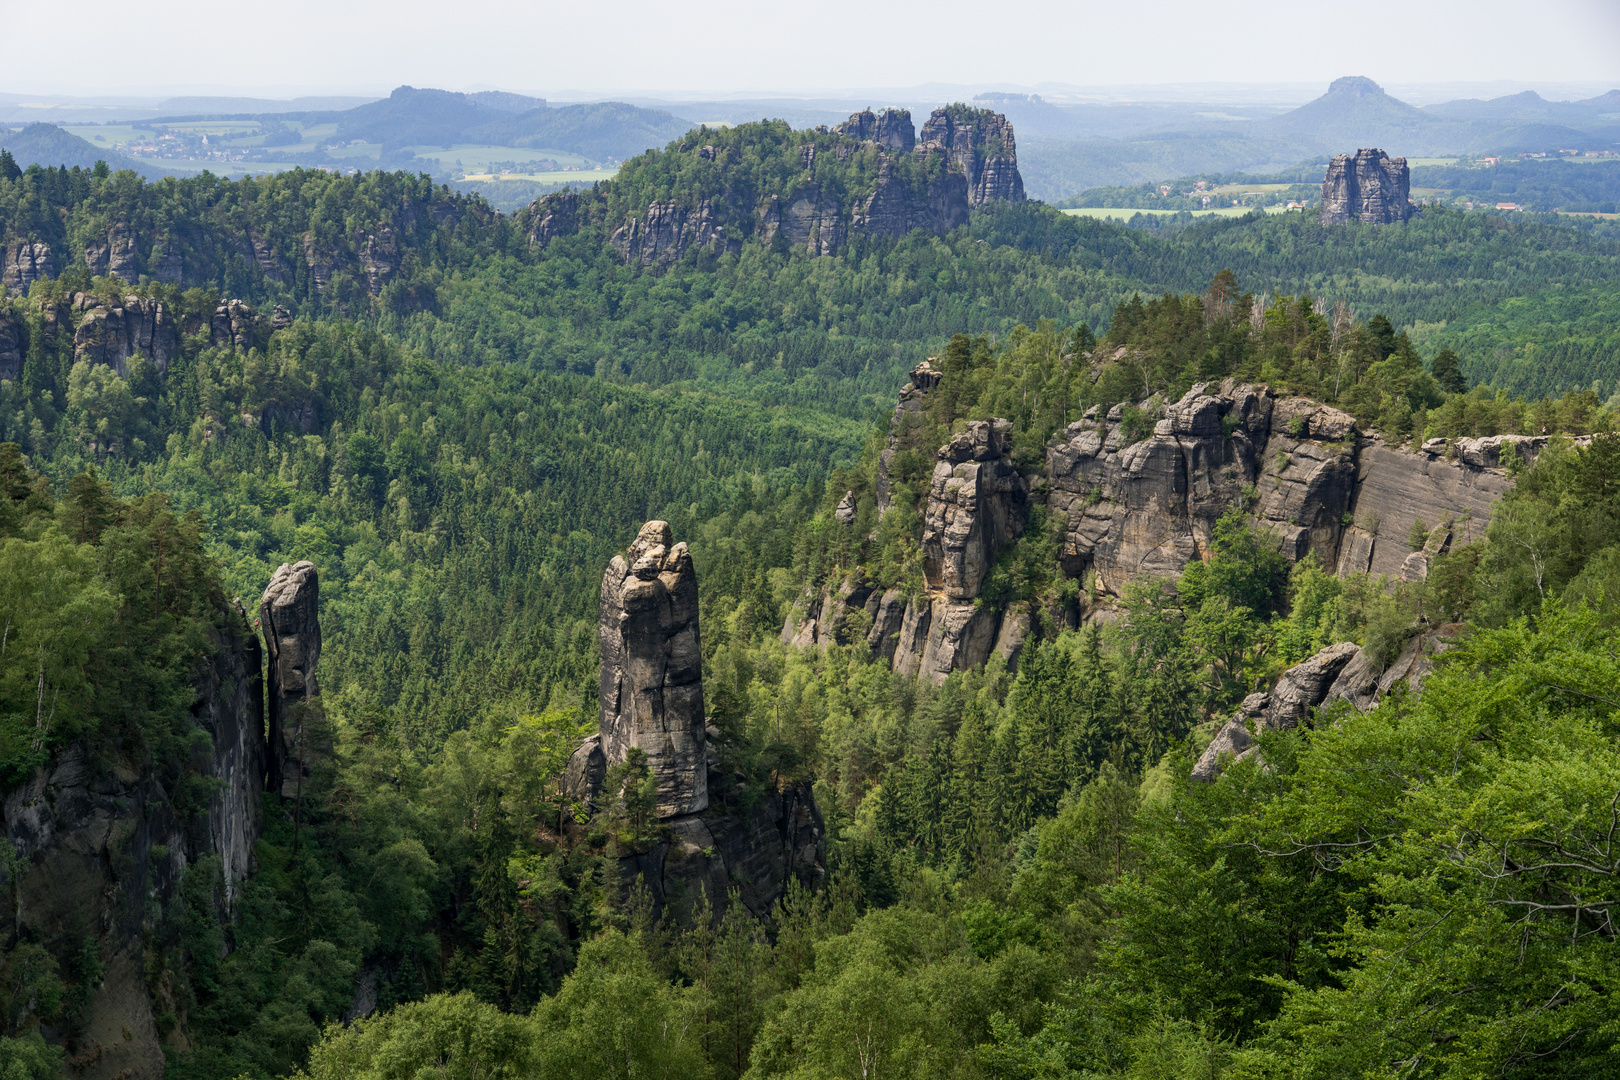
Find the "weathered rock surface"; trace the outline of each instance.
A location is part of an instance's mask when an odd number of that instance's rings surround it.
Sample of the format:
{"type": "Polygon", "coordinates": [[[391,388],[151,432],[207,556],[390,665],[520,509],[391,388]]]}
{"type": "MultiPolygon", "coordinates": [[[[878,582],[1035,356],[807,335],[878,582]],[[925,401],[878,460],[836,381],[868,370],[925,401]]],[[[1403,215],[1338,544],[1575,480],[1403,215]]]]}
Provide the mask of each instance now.
{"type": "Polygon", "coordinates": [[[848,121],[832,129],[835,133],[863,141],[871,141],[902,153],[911,153],[916,145],[916,134],[909,109],[886,109],[876,115],[869,109],[851,115],[848,121]]]}
{"type": "Polygon", "coordinates": [[[19,240],[0,246],[0,291],[21,295],[26,294],[34,281],[55,276],[59,270],[50,247],[46,244],[38,241],[19,240]]]}
{"type": "Polygon", "coordinates": [[[145,356],[159,372],[165,371],[169,363],[179,352],[179,329],[165,305],[153,299],[136,295],[126,295],[118,305],[96,303],[94,297],[82,293],[75,296],[75,307],[91,303],[96,305],[87,309],[74,334],[74,359],[112,366],[122,375],[126,374],[129,360],[138,354],[145,356]]]}
{"type": "Polygon", "coordinates": [[[1450,518],[1449,546],[1456,547],[1482,538],[1494,503],[1513,486],[1512,478],[1491,468],[1388,447],[1379,439],[1364,439],[1358,447],[1355,490],[1351,508],[1355,525],[1347,531],[1337,559],[1330,563],[1341,575],[1357,571],[1400,578],[1412,552],[1407,541],[1414,524],[1420,520],[1432,529],[1450,518]]]}
{"type": "Polygon", "coordinates": [[[1323,225],[1336,225],[1357,222],[1369,224],[1387,224],[1405,221],[1412,216],[1413,208],[1409,200],[1410,174],[1405,158],[1390,159],[1382,150],[1362,148],[1355,155],[1341,154],[1332,159],[1323,182],[1320,220],[1323,225]]]}
{"type": "Polygon", "coordinates": [[[104,237],[99,237],[87,244],[84,250],[85,262],[91,273],[96,276],[113,275],[128,283],[133,283],[138,275],[138,264],[134,241],[126,224],[116,221],[110,224],[104,237]]]}
{"type": "Polygon", "coordinates": [[[959,106],[936,109],[922,128],[917,153],[942,152],[955,170],[966,176],[969,202],[976,206],[992,201],[1023,201],[1025,196],[1021,175],[1018,170],[1013,127],[1002,114],[959,106]]]}
{"type": "Polygon", "coordinates": [[[318,616],[318,573],[313,563],[304,561],[280,565],[260,601],[260,622],[268,663],[268,789],[287,799],[297,799],[314,763],[326,748],[315,735],[309,712],[319,695],[316,673],[321,647],[321,634],[318,616]]]}
{"type": "MultiPolygon", "coordinates": [[[[533,250],[595,222],[610,230],[610,244],[623,261],[657,266],[676,262],[690,250],[736,251],[747,238],[816,256],[832,255],[857,237],[899,237],[917,229],[943,234],[965,223],[972,207],[995,199],[1024,199],[1012,128],[1003,115],[955,105],[933,113],[918,142],[908,110],[861,111],[836,128],[816,130],[836,141],[817,140],[798,147],[801,175],[763,196],[750,184],[731,184],[727,170],[735,153],[714,145],[690,144],[667,153],[691,154],[700,162],[714,162],[714,188],[703,195],[660,199],[632,214],[610,206],[606,191],[558,193],[538,200],[519,218],[533,250]],[[876,150],[876,172],[867,157],[853,176],[831,181],[816,163],[830,153],[840,164],[866,151],[876,150]]],[[[309,265],[319,284],[330,269],[309,265]]]]}
{"type": "MultiPolygon", "coordinates": [[[[228,906],[251,866],[253,845],[262,831],[260,804],[265,764],[259,651],[239,607],[226,614],[198,671],[192,715],[207,738],[192,749],[189,763],[162,763],[85,739],[68,745],[4,797],[4,832],[18,855],[16,875],[0,869],[0,883],[15,900],[14,916],[0,932],[0,947],[9,952],[22,939],[41,945],[59,959],[76,954],[87,938],[97,945],[103,975],[92,991],[71,1060],[73,1075],[99,1080],[161,1080],[166,1062],[155,1016],[174,1011],[164,989],[147,982],[147,943],[167,932],[158,920],[178,900],[182,873],[206,857],[220,859],[224,903],[228,906]],[[170,799],[174,765],[188,766],[214,788],[206,811],[186,821],[170,799]]],[[[61,1035],[47,1027],[48,1039],[61,1035]]]]}
{"type": "Polygon", "coordinates": [[[616,556],[603,577],[599,629],[601,655],[599,732],[608,766],[623,762],[632,746],[644,752],[658,784],[657,812],[661,818],[694,813],[708,806],[704,716],[696,575],[685,543],[674,544],[668,523],[654,520],[645,524],[625,556],[616,556]]]}
{"type": "Polygon", "coordinates": [[[1247,758],[1256,751],[1254,740],[1242,718],[1238,717],[1231,720],[1219,730],[1192,769],[1191,778],[1196,781],[1211,782],[1218,778],[1225,767],[1233,762],[1247,758]]]}
{"type": "Polygon", "coordinates": [[[1028,485],[1005,456],[1010,449],[1010,421],[976,421],[938,452],[921,538],[927,587],[954,601],[976,599],[999,551],[1021,535],[1027,511],[1028,485]]]}
{"type": "Polygon", "coordinates": [[[1306,660],[1284,672],[1271,692],[1261,722],[1267,729],[1282,730],[1293,728],[1309,715],[1309,711],[1326,700],[1335,681],[1361,649],[1352,642],[1343,642],[1325,648],[1306,660]]]}
{"type": "Polygon", "coordinates": [[[648,846],[647,850],[622,856],[619,862],[621,885],[627,892],[640,879],[652,898],[655,918],[667,912],[679,923],[688,923],[705,893],[717,919],[727,910],[730,889],[737,888],[740,900],[756,917],[766,916],[794,877],[814,889],[825,881],[825,827],[808,783],[767,787],[764,795],[745,809],[740,779],[716,770],[706,786],[715,796],[703,811],[665,820],[666,838],[648,846]]]}

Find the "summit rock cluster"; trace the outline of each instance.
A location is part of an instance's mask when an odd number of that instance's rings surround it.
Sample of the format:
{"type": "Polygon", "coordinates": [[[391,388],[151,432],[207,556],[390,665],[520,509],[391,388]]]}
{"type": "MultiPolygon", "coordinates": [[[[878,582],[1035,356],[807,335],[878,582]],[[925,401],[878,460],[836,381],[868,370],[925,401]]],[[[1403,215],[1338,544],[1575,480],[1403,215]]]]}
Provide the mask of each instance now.
{"type": "Polygon", "coordinates": [[[972,208],[993,201],[1022,201],[1025,197],[1012,125],[1000,114],[958,104],[935,110],[917,133],[908,109],[862,110],[834,128],[821,127],[798,138],[784,166],[788,177],[762,193],[751,172],[759,163],[741,159],[735,147],[693,136],[660,154],[693,156],[697,168],[713,175],[704,195],[662,197],[627,215],[616,208],[610,194],[634,177],[633,166],[601,191],[553,193],[537,201],[524,214],[530,247],[537,250],[594,222],[606,226],[610,246],[625,263],[660,264],[679,260],[688,250],[735,251],[748,238],[817,256],[834,254],[859,236],[900,237],[916,229],[942,234],[965,223],[972,208]]]}

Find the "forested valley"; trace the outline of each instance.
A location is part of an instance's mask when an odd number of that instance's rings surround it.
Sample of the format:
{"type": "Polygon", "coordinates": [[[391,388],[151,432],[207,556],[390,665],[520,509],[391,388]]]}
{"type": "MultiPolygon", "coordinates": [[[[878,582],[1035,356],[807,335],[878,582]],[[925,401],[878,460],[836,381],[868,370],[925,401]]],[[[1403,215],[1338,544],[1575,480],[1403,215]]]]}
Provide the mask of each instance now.
{"type": "MultiPolygon", "coordinates": [[[[822,258],[755,241],[644,267],[616,256],[603,222],[536,245],[536,223],[400,173],[142,181],[128,173],[33,168],[0,177],[0,236],[49,246],[58,262],[0,302],[0,399],[0,770],[9,793],[69,747],[94,747],[91,771],[152,764],[182,827],[211,798],[190,706],[192,673],[284,562],[312,561],[321,580],[320,760],[292,815],[267,791],[253,871],[231,896],[217,860],[183,867],[170,900],[149,902],[140,955],[170,1078],[220,1077],[1084,1077],[1599,1076],[1620,1040],[1614,835],[1620,786],[1615,597],[1620,595],[1620,441],[1613,432],[1620,354],[1598,315],[1614,305],[1620,236],[1612,227],[1432,211],[1404,226],[1325,228],[1298,214],[1221,220],[1162,238],[1024,203],[987,203],[947,234],[861,240],[822,258]],[[1023,652],[932,682],[896,673],[859,638],[804,649],[784,642],[783,623],[857,567],[884,589],[924,590],[919,542],[936,449],[979,419],[1005,418],[1014,463],[1033,476],[1050,441],[1090,413],[1145,439],[1165,403],[1227,378],[1316,399],[1394,447],[1495,435],[1551,436],[1475,541],[1439,554],[1421,581],[1385,581],[1283,556],[1243,512],[1223,516],[1206,553],[1171,583],[1143,577],[1112,598],[1062,571],[1062,529],[1040,503],[990,574],[984,601],[1030,614],[1023,652]],[[661,907],[620,880],[619,859],[659,839],[638,777],[620,770],[595,807],[566,796],[561,774],[598,715],[598,588],[604,567],[655,517],[689,543],[698,578],[704,688],[719,757],[745,806],[789,784],[810,785],[826,825],[825,879],[761,913],[703,894],[661,907]],[[1351,641],[1386,664],[1438,626],[1463,627],[1422,685],[1365,711],[1333,704],[1200,783],[1189,772],[1235,707],[1325,646],[1351,641]],[[926,356],[942,378],[889,464],[881,462],[897,392],[926,356]],[[170,327],[166,346],[91,355],[114,308],[170,327]]],[[[66,953],[17,935],[0,971],[5,1070],[23,1078],[94,1068],[81,1039],[105,961],[88,926],[66,953]]],[[[669,193],[655,154],[626,166],[618,197],[639,206],[669,193]]]]}

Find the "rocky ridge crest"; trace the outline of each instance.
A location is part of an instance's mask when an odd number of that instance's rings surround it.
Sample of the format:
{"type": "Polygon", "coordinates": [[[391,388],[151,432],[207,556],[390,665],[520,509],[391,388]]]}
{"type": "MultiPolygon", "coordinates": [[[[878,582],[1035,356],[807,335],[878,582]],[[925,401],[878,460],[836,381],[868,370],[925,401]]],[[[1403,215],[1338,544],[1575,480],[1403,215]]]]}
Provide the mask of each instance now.
{"type": "Polygon", "coordinates": [[[627,181],[623,177],[591,192],[563,192],[543,197],[523,213],[529,244],[534,251],[595,221],[609,228],[609,244],[626,263],[663,264],[679,260],[688,250],[735,251],[748,238],[817,256],[834,254],[859,236],[898,237],[918,228],[942,235],[966,222],[971,207],[995,200],[1021,201],[1025,198],[1011,124],[1002,115],[957,105],[934,111],[918,139],[908,110],[861,111],[841,125],[798,135],[797,174],[779,189],[756,194],[750,185],[734,184],[725,174],[734,152],[694,138],[661,154],[691,154],[697,161],[714,163],[719,191],[699,197],[678,195],[653,201],[642,210],[610,222],[610,193],[627,181]],[[829,157],[842,166],[868,150],[876,161],[867,184],[817,170],[829,157]]]}

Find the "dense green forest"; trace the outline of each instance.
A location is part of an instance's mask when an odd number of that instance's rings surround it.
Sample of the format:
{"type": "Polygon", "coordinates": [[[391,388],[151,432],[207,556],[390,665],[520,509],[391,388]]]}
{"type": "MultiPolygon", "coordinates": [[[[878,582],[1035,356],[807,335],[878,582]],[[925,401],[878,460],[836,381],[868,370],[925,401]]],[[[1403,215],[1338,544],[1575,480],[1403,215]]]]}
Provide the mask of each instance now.
{"type": "MultiPolygon", "coordinates": [[[[481,204],[400,174],[141,183],[128,175],[37,169],[0,182],[0,228],[76,253],[121,222],[137,237],[134,283],[93,275],[81,259],[6,304],[23,367],[0,387],[0,538],[8,598],[27,599],[3,657],[4,763],[12,778],[80,734],[175,754],[188,735],[177,681],[237,595],[251,606],[277,563],[309,557],[322,571],[323,711],[335,748],[312,782],[300,838],[274,804],[232,922],[221,923],[199,864],[158,949],[187,1042],[170,1044],[170,1076],[693,1076],[1344,1076],[1595,1076],[1615,1047],[1612,812],[1616,773],[1612,598],[1620,594],[1620,512],[1606,370],[1582,353],[1564,381],[1481,363],[1568,332],[1538,297],[1612,283],[1617,239],[1605,228],[1435,212],[1405,228],[1327,230],[1299,217],[1221,221],[1163,239],[1030,206],[987,207],[945,238],[918,233],[814,260],[753,245],[655,270],[623,266],[594,226],[533,253],[521,228],[481,204]],[[1014,672],[999,659],[933,687],[902,678],[855,646],[795,651],[777,633],[803,591],[860,562],[901,585],[914,575],[918,501],[933,445],[968,418],[1008,416],[1021,463],[1091,404],[1135,403],[1230,373],[1321,397],[1397,437],[1596,430],[1590,449],[1550,448],[1522,478],[1483,543],[1444,555],[1427,581],[1390,589],[1283,561],[1235,514],[1174,591],[1133,587],[1109,627],[1064,628],[1053,532],[1037,514],[992,581],[992,596],[1048,614],[1014,672]],[[620,799],[576,835],[555,830],[559,763],[595,716],[596,590],[603,564],[652,516],[690,542],[700,578],[706,693],[728,765],[753,783],[813,782],[833,839],[829,887],[791,895],[762,923],[734,904],[716,925],[689,908],[658,921],[610,875],[650,828],[620,799]],[[1427,622],[1477,627],[1417,695],[1275,736],[1216,784],[1192,785],[1187,768],[1236,698],[1324,644],[1353,639],[1389,656],[1427,622]],[[76,356],[60,321],[131,292],[163,303],[183,333],[163,372],[137,356],[124,375],[76,356]],[[937,355],[947,379],[895,474],[898,512],[843,533],[831,527],[833,502],[855,489],[868,516],[881,427],[906,368],[937,355]],[[287,307],[295,320],[240,347],[205,331],[222,296],[287,307]],[[341,1027],[360,971],[376,978],[378,1015],[341,1027]],[[73,706],[42,726],[41,684],[73,706]],[[385,275],[374,268],[383,227],[394,245],[385,275]],[[1516,312],[1486,337],[1484,310],[1516,312]]],[[[68,1018],[91,969],[14,953],[2,1054],[21,1076],[57,1068],[33,1028],[68,1018]]]]}

